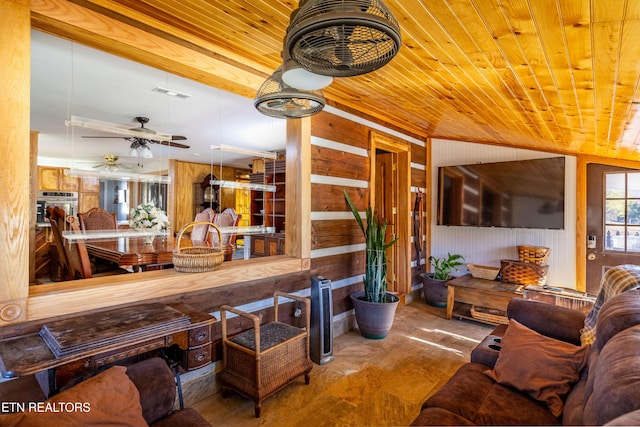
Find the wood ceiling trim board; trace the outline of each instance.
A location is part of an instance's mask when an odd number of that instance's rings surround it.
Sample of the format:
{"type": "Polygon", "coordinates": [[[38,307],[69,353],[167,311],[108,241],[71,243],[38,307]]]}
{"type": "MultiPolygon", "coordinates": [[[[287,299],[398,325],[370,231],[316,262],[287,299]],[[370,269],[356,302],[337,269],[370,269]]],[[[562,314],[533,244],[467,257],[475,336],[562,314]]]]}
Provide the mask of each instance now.
{"type": "MultiPolygon", "coordinates": [[[[248,61],[246,55],[238,54],[227,48],[217,40],[212,41],[194,36],[188,32],[182,31],[175,27],[154,19],[145,14],[126,8],[118,7],[116,11],[111,1],[70,0],[70,2],[103,16],[161,38],[226,63],[240,69],[252,72],[258,71],[264,73],[269,68],[267,64],[248,61]]],[[[32,9],[39,3],[45,3],[49,0],[33,0],[32,9]]],[[[52,3],[60,3],[56,0],[53,0],[52,3]]]]}
{"type": "Polygon", "coordinates": [[[478,60],[475,64],[479,71],[489,83],[496,89],[500,87],[504,88],[505,92],[498,90],[496,92],[504,102],[504,106],[516,106],[511,111],[521,110],[522,117],[514,116],[517,126],[524,126],[528,127],[524,134],[531,133],[533,125],[536,121],[531,117],[530,109],[522,101],[506,78],[508,74],[506,70],[506,62],[496,43],[473,7],[466,2],[452,1],[450,6],[457,19],[463,19],[467,22],[474,21],[476,25],[466,25],[465,29],[477,45],[478,53],[469,56],[478,60]],[[483,68],[479,61],[483,60],[487,65],[483,68]],[[501,83],[491,82],[491,78],[501,83]],[[478,29],[483,27],[484,31],[478,29]]]}
{"type": "Polygon", "coordinates": [[[558,120],[560,130],[565,136],[566,144],[573,144],[571,129],[580,129],[581,125],[580,114],[576,120],[568,111],[575,111],[576,105],[575,84],[572,77],[564,29],[562,22],[561,12],[557,7],[557,0],[539,0],[533,1],[529,0],[528,5],[531,11],[534,34],[540,45],[540,54],[544,57],[545,75],[549,80],[541,82],[541,89],[549,101],[550,106],[558,120]]]}
{"type": "MultiPolygon", "coordinates": [[[[429,56],[440,59],[434,62],[436,68],[443,67],[453,79],[458,81],[461,87],[467,90],[458,92],[466,98],[467,109],[476,105],[475,112],[476,116],[486,124],[500,122],[505,126],[504,117],[497,115],[494,108],[490,108],[494,102],[493,98],[479,83],[484,77],[479,73],[480,78],[469,75],[466,70],[475,66],[462,54],[462,47],[458,44],[457,40],[453,40],[447,31],[451,31],[451,25],[447,25],[447,21],[433,15],[430,9],[418,6],[414,3],[404,3],[402,13],[415,19],[412,26],[416,32],[423,32],[429,36],[430,45],[438,51],[431,50],[425,45],[423,49],[429,56]],[[458,49],[450,49],[451,44],[458,49]],[[455,53],[459,54],[454,58],[455,53]],[[464,95],[465,91],[468,95],[464,95]]],[[[449,20],[453,19],[448,15],[449,20]]],[[[448,9],[444,9],[448,14],[448,9]]],[[[457,20],[452,22],[457,24],[457,20]]]]}
{"type": "Polygon", "coordinates": [[[594,87],[595,99],[596,131],[596,142],[598,146],[610,148],[611,136],[614,104],[617,88],[617,81],[619,70],[617,64],[620,51],[620,42],[622,35],[622,23],[603,22],[594,25],[594,58],[598,58],[594,61],[595,74],[595,83],[594,87]]]}
{"type": "Polygon", "coordinates": [[[541,85],[524,50],[523,45],[520,41],[520,35],[512,34],[501,36],[496,41],[508,62],[512,75],[511,87],[514,92],[519,94],[521,100],[526,103],[527,107],[537,120],[538,125],[546,130],[546,137],[555,142],[558,143],[561,138],[557,131],[559,126],[557,121],[550,110],[550,104],[542,90],[541,85]]]}
{"type": "Polygon", "coordinates": [[[614,101],[614,110],[612,116],[613,125],[612,123],[611,139],[622,142],[626,140],[625,135],[628,132],[634,134],[634,140],[637,133],[637,124],[638,120],[633,120],[633,116],[637,114],[638,110],[638,105],[634,104],[634,100],[637,99],[638,91],[638,87],[640,83],[640,68],[638,65],[638,58],[640,58],[640,21],[633,21],[625,20],[621,40],[619,58],[619,65],[616,82],[616,98],[614,101]],[[635,129],[632,128],[635,123],[635,129]]]}
{"type": "Polygon", "coordinates": [[[627,0],[591,0],[592,6],[592,11],[593,23],[607,23],[620,22],[625,14],[630,3],[638,3],[634,0],[629,1],[627,0]]]}
{"type": "Polygon", "coordinates": [[[68,2],[52,0],[32,0],[32,23],[35,29],[40,29],[39,22],[48,21],[42,26],[49,28],[50,32],[117,55],[139,62],[244,96],[254,97],[256,88],[264,81],[262,76],[235,67],[184,47],[109,18],[68,2]]]}
{"type": "MultiPolygon", "coordinates": [[[[468,25],[464,27],[465,35],[475,43],[475,50],[480,53],[474,55],[473,57],[483,61],[484,66],[492,71],[494,75],[500,76],[500,73],[496,66],[496,55],[490,56],[485,51],[489,49],[494,52],[501,52],[497,48],[495,41],[490,37],[490,33],[487,29],[483,21],[475,9],[466,4],[454,8],[452,4],[459,5],[462,3],[457,1],[448,3],[449,9],[451,14],[455,16],[456,21],[461,21],[463,17],[467,20],[471,20],[478,25],[468,25]],[[471,34],[470,29],[486,28],[484,32],[476,31],[471,34]],[[484,47],[477,43],[486,39],[489,43],[484,43],[484,47]],[[474,11],[475,15],[472,16],[470,11],[474,11]]],[[[489,80],[485,73],[482,72],[482,66],[480,63],[471,61],[471,63],[482,77],[493,88],[496,95],[503,100],[504,104],[510,106],[517,102],[517,106],[524,116],[528,117],[529,122],[533,122],[525,105],[520,102],[518,97],[511,90],[510,86],[502,78],[500,80],[508,91],[506,94],[496,89],[496,85],[489,80]]],[[[514,117],[514,121],[524,134],[530,133],[532,131],[525,126],[525,131],[521,126],[526,122],[520,117],[514,117]]],[[[506,62],[500,53],[500,64],[506,67],[506,62]]]]}
{"type": "MultiPolygon", "coordinates": [[[[561,5],[557,0],[553,0],[547,7],[554,5],[559,11],[558,33],[557,38],[548,36],[553,33],[553,22],[547,21],[545,26],[539,29],[546,50],[559,53],[550,55],[550,64],[551,72],[558,75],[559,90],[567,110],[568,119],[571,126],[577,133],[585,128],[585,115],[582,110],[574,68],[578,66],[586,57],[581,55],[579,60],[574,61],[571,51],[588,52],[590,47],[589,29],[584,25],[589,22],[589,8],[585,2],[582,7],[569,8],[566,3],[561,5]],[[581,35],[579,38],[569,36],[573,33],[579,31],[581,35]],[[573,40],[573,44],[569,45],[569,40],[573,40]],[[549,46],[555,46],[556,41],[558,45],[549,49],[549,46]],[[581,49],[576,49],[576,45],[581,46],[581,49]],[[564,54],[561,59],[559,51],[564,54]]],[[[532,6],[537,8],[538,2],[531,2],[532,6]]],[[[544,13],[544,9],[535,14],[539,16],[544,13]]],[[[574,131],[574,139],[576,134],[574,131]]]]}
{"type": "MultiPolygon", "coordinates": [[[[532,122],[536,124],[539,131],[544,130],[544,138],[555,142],[558,138],[554,130],[557,126],[554,119],[551,117],[549,112],[539,108],[532,98],[532,92],[527,88],[532,87],[539,88],[539,84],[532,71],[529,63],[514,33],[507,33],[496,38],[496,45],[507,62],[506,79],[510,89],[525,107],[532,115],[532,122]],[[551,121],[554,124],[553,129],[550,125],[551,121]]],[[[548,103],[545,98],[543,107],[548,109],[548,103]]],[[[494,33],[495,29],[488,27],[488,30],[494,33]]],[[[489,23],[485,21],[485,25],[489,25],[489,23]]],[[[540,94],[539,90],[534,93],[540,94]]]]}
{"type": "MultiPolygon", "coordinates": [[[[432,69],[430,75],[435,78],[443,89],[441,98],[450,101],[453,99],[459,110],[466,112],[471,112],[477,116],[478,120],[482,119],[485,124],[501,122],[506,126],[502,118],[492,113],[493,120],[487,119],[484,115],[489,106],[488,111],[493,112],[492,103],[487,105],[488,101],[481,101],[477,96],[474,90],[469,90],[463,82],[459,81],[456,74],[437,60],[433,65],[429,63],[424,63],[423,72],[428,68],[432,69]],[[471,98],[469,96],[476,97],[476,102],[471,98]],[[445,93],[448,89],[452,94],[445,93]],[[463,92],[462,89],[468,89],[463,92]]],[[[419,56],[415,58],[415,62],[421,61],[419,56]]]]}
{"type": "MultiPolygon", "coordinates": [[[[278,40],[282,40],[284,36],[284,30],[287,25],[286,14],[281,14],[281,19],[269,22],[262,18],[248,22],[235,18],[241,13],[231,13],[210,3],[196,2],[178,3],[174,1],[164,2],[157,2],[158,7],[150,6],[148,2],[128,1],[118,1],[127,7],[140,13],[148,15],[159,21],[205,40],[210,40],[217,44],[222,45],[235,52],[241,52],[240,56],[249,57],[255,52],[274,53],[279,57],[282,46],[278,40]],[[250,44],[246,43],[247,35],[253,40],[250,44]]],[[[258,18],[253,13],[252,18],[258,18]]]]}

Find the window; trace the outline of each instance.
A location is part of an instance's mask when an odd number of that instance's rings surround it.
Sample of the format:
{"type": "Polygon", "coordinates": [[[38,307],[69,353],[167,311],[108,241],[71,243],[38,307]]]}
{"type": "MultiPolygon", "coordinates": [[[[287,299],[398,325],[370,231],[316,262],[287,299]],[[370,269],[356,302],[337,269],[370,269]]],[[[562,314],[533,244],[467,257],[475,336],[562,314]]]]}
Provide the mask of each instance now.
{"type": "Polygon", "coordinates": [[[618,172],[605,174],[605,195],[604,206],[605,250],[629,252],[640,252],[640,173],[636,172],[630,173],[623,173],[618,172]]]}

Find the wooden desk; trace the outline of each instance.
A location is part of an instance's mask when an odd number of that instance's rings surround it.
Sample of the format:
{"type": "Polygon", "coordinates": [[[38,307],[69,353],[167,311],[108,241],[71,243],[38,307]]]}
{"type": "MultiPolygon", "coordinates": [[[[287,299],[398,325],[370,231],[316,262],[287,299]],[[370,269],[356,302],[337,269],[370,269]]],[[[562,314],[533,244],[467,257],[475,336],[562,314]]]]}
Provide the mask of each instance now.
{"type": "Polygon", "coordinates": [[[211,362],[211,324],[217,320],[208,314],[195,311],[186,304],[171,304],[149,303],[73,317],[45,324],[39,333],[15,337],[0,341],[0,372],[5,379],[48,371],[48,394],[54,394],[60,386],[74,375],[154,350],[175,345],[185,352],[185,357],[181,362],[186,370],[199,368],[211,362]]]}
{"type": "Polygon", "coordinates": [[[458,317],[470,319],[478,321],[478,319],[471,317],[468,307],[465,307],[461,304],[469,304],[487,308],[506,311],[507,305],[512,298],[523,298],[523,285],[516,285],[497,281],[475,278],[470,275],[461,276],[447,282],[448,290],[447,297],[446,318],[451,319],[454,314],[458,317]],[[456,302],[459,306],[456,309],[456,302]]]}
{"type": "MultiPolygon", "coordinates": [[[[133,266],[134,271],[142,270],[143,271],[148,269],[152,266],[160,267],[172,265],[173,259],[173,253],[176,243],[176,238],[172,237],[156,237],[152,244],[146,244],[143,238],[125,237],[119,237],[111,240],[99,241],[86,241],[85,244],[89,255],[116,263],[122,267],[129,266],[133,266]]],[[[181,247],[191,246],[191,241],[187,239],[181,239],[181,247]]]]}

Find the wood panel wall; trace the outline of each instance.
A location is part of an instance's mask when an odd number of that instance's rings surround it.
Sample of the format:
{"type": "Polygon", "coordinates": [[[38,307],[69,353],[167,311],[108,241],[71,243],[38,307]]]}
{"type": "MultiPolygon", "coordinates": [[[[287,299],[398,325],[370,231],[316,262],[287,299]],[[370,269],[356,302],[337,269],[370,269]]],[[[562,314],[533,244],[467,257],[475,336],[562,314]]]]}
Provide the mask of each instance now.
{"type": "MultiPolygon", "coordinates": [[[[213,172],[217,178],[225,180],[235,180],[237,169],[229,167],[212,166],[208,164],[204,164],[178,161],[172,161],[170,167],[170,173],[174,183],[173,188],[173,193],[169,198],[169,216],[174,232],[179,231],[182,226],[194,220],[194,197],[193,184],[202,182],[206,176],[213,172]]],[[[235,209],[235,190],[231,189],[223,189],[220,193],[220,210],[230,206],[235,209]]]]}
{"type": "MultiPolygon", "coordinates": [[[[364,238],[345,201],[342,191],[346,190],[358,211],[364,211],[370,202],[369,182],[371,178],[370,154],[372,127],[365,122],[360,123],[338,115],[324,112],[312,117],[311,137],[311,275],[321,275],[331,280],[333,284],[334,316],[353,308],[348,296],[354,291],[362,288],[362,276],[364,272],[364,238]]],[[[412,206],[418,189],[425,192],[426,182],[426,145],[410,143],[411,161],[410,182],[412,189],[412,206]]],[[[417,283],[418,267],[412,267],[411,282],[417,283]]],[[[403,141],[398,137],[386,134],[376,128],[377,133],[396,141],[403,141]]],[[[426,219],[423,218],[422,233],[426,233],[426,219]]],[[[425,197],[422,206],[427,206],[425,197]]]]}

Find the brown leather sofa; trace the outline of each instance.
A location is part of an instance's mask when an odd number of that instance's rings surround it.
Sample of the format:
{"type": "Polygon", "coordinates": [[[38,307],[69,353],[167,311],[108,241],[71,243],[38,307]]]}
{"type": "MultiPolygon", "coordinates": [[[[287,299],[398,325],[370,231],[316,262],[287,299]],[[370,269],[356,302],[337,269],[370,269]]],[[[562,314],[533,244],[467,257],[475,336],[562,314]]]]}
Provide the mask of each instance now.
{"type": "Polygon", "coordinates": [[[176,398],[176,385],[173,373],[164,360],[158,357],[153,357],[126,367],[114,366],[61,392],[46,401],[21,403],[24,410],[9,414],[0,414],[0,425],[8,427],[53,425],[62,427],[67,426],[117,425],[165,427],[169,426],[192,427],[210,427],[209,423],[194,409],[174,410],[176,398]]]}
{"type": "Polygon", "coordinates": [[[464,365],[434,395],[427,399],[413,425],[602,425],[635,425],[640,418],[640,400],[638,393],[640,376],[640,290],[621,293],[604,303],[597,316],[596,341],[590,346],[580,347],[580,330],[584,325],[584,315],[580,312],[531,300],[513,299],[508,307],[509,325],[500,325],[478,345],[471,355],[471,362],[464,365]]]}

